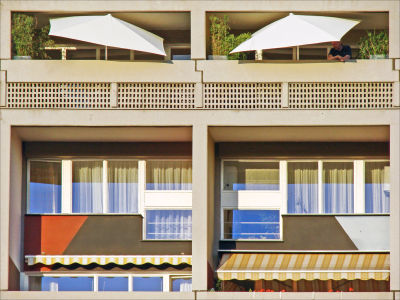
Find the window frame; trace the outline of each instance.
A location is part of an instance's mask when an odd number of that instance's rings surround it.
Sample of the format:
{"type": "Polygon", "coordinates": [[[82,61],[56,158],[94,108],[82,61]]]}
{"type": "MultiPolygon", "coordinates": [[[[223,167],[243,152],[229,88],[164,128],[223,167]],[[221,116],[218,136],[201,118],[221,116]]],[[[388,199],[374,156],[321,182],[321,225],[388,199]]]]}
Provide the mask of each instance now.
{"type": "MultiPolygon", "coordinates": [[[[88,277],[93,278],[93,290],[87,292],[100,292],[98,293],[107,292],[111,291],[99,291],[98,288],[99,277],[123,277],[128,278],[128,291],[117,291],[122,293],[131,292],[138,292],[133,290],[133,277],[161,277],[163,281],[163,290],[159,292],[172,292],[172,279],[179,278],[192,278],[192,274],[187,271],[182,271],[183,273],[172,272],[164,273],[105,273],[101,272],[91,273],[78,273],[74,272],[68,273],[56,273],[48,272],[44,273],[30,272],[23,273],[29,277],[88,277]]],[[[29,285],[25,288],[29,291],[29,285]]]]}
{"type": "Polygon", "coordinates": [[[150,207],[152,208],[146,208],[144,211],[143,221],[142,232],[142,239],[145,241],[165,241],[182,242],[186,242],[190,241],[191,242],[193,238],[193,226],[192,229],[192,238],[190,239],[147,239],[147,234],[146,211],[151,210],[188,210],[192,211],[192,215],[193,217],[193,212],[192,208],[171,207],[166,207],[156,208],[150,207]]]}
{"type": "Polygon", "coordinates": [[[223,207],[221,221],[221,235],[220,239],[223,241],[271,241],[280,242],[278,241],[283,241],[283,222],[281,210],[280,208],[256,208],[252,207],[246,208],[235,208],[223,207]],[[224,234],[225,232],[225,220],[224,218],[225,214],[225,210],[252,210],[256,211],[263,210],[275,210],[279,211],[279,239],[246,239],[242,238],[238,239],[231,239],[225,238],[224,234]]]}

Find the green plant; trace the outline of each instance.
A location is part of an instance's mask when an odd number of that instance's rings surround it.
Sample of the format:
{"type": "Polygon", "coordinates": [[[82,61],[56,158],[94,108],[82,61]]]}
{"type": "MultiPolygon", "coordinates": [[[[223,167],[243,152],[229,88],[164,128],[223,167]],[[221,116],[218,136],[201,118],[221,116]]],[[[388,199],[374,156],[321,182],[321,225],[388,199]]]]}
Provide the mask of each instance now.
{"type": "Polygon", "coordinates": [[[251,37],[251,33],[243,33],[237,36],[231,33],[230,32],[230,28],[228,24],[229,19],[226,15],[221,18],[215,16],[211,16],[210,19],[211,25],[210,23],[211,46],[212,55],[223,55],[228,56],[228,59],[236,60],[241,59],[247,59],[247,53],[239,53],[229,54],[233,49],[246,40],[251,37]]]}
{"type": "Polygon", "coordinates": [[[12,43],[14,52],[18,56],[31,56],[32,58],[36,58],[43,59],[48,57],[45,51],[45,47],[54,45],[54,41],[52,41],[48,35],[49,29],[49,25],[45,26],[41,28],[37,28],[37,20],[32,16],[20,13],[14,13],[12,16],[12,43]]]}
{"type": "Polygon", "coordinates": [[[228,38],[230,28],[228,24],[228,18],[229,17],[225,16],[221,18],[215,16],[211,16],[210,19],[211,24],[210,25],[211,43],[211,47],[212,55],[227,55],[229,52],[229,43],[227,43],[227,36],[228,38]]]}
{"type": "Polygon", "coordinates": [[[387,55],[388,53],[389,44],[388,33],[385,31],[381,31],[377,33],[374,29],[374,31],[368,31],[366,36],[363,36],[360,40],[359,44],[360,48],[359,57],[363,59],[369,58],[373,55],[387,55]]]}

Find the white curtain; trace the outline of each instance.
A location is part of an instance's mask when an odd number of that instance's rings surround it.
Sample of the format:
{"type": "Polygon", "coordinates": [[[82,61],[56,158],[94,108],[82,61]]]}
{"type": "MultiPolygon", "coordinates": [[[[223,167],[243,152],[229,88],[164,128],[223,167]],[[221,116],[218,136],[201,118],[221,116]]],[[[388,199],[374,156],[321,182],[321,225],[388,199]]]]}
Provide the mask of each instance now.
{"type": "Polygon", "coordinates": [[[365,162],[365,209],[366,213],[390,213],[390,193],[389,162],[365,162]]]}
{"type": "Polygon", "coordinates": [[[323,190],[324,202],[324,213],[354,213],[354,181],[353,162],[323,162],[323,182],[324,186],[323,190]]]}
{"type": "Polygon", "coordinates": [[[103,196],[102,187],[102,179],[103,161],[73,161],[73,196],[72,211],[75,213],[102,213],[103,209],[102,200],[103,196]]]}
{"type": "Polygon", "coordinates": [[[146,239],[169,239],[190,240],[192,237],[192,210],[146,210],[146,239]]]}
{"type": "Polygon", "coordinates": [[[318,213],[318,162],[288,162],[288,213],[318,213]]]}
{"type": "Polygon", "coordinates": [[[146,161],[146,190],[192,190],[192,161],[146,161]]]}
{"type": "Polygon", "coordinates": [[[61,213],[61,162],[34,161],[30,161],[30,166],[29,200],[29,213],[61,213]]]}
{"type": "Polygon", "coordinates": [[[108,208],[110,213],[138,213],[138,163],[135,161],[108,161],[108,179],[109,199],[108,208]]]}
{"type": "Polygon", "coordinates": [[[173,291],[186,292],[191,292],[192,290],[192,279],[190,278],[186,279],[182,278],[183,279],[174,279],[174,281],[173,285],[175,285],[173,291]],[[176,286],[177,284],[178,288],[176,288],[176,286]]]}

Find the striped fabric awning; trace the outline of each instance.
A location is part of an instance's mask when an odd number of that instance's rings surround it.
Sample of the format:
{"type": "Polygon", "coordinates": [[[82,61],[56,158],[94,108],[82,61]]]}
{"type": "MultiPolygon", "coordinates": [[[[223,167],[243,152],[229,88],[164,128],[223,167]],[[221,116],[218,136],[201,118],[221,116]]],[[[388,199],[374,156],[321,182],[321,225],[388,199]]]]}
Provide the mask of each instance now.
{"type": "Polygon", "coordinates": [[[317,279],[322,280],[339,280],[343,279],[352,280],[358,279],[365,280],[373,279],[378,280],[389,280],[390,271],[389,258],[389,254],[302,254],[224,254],[217,272],[219,280],[231,280],[233,279],[244,280],[248,279],[253,280],[265,279],[263,280],[278,280],[282,281],[289,280],[313,280],[317,279]]]}
{"type": "Polygon", "coordinates": [[[88,265],[94,263],[100,265],[105,265],[112,263],[119,265],[131,264],[140,265],[148,263],[155,265],[160,265],[165,263],[173,265],[186,264],[192,265],[192,256],[188,255],[178,255],[174,256],[168,255],[164,256],[156,255],[150,255],[142,256],[138,255],[132,256],[124,256],[106,255],[102,256],[94,255],[26,255],[25,259],[28,265],[42,264],[47,265],[52,265],[58,263],[64,265],[70,265],[76,263],[83,265],[88,265]]]}

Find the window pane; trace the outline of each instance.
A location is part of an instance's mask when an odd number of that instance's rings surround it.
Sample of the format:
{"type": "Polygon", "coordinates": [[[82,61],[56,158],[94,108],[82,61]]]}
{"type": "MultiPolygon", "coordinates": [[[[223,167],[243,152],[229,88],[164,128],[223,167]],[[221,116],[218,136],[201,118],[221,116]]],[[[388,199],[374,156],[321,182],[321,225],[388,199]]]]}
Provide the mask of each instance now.
{"type": "Polygon", "coordinates": [[[279,162],[250,162],[228,161],[224,161],[224,190],[279,190],[279,162]]]}
{"type": "Polygon", "coordinates": [[[192,161],[146,161],[146,190],[192,190],[192,161]]]}
{"type": "Polygon", "coordinates": [[[146,239],[171,239],[190,240],[192,237],[192,210],[146,210],[146,239]]]}
{"type": "Polygon", "coordinates": [[[61,162],[31,161],[30,166],[29,200],[29,213],[61,213],[61,162]]]}
{"type": "Polygon", "coordinates": [[[288,162],[288,213],[318,213],[318,162],[288,162]]]}
{"type": "Polygon", "coordinates": [[[366,213],[390,213],[390,171],[389,162],[365,162],[365,209],[366,213]]]}
{"type": "Polygon", "coordinates": [[[73,161],[73,195],[72,212],[77,213],[102,213],[103,211],[102,199],[103,195],[102,188],[102,179],[103,165],[102,161],[73,161]]]}
{"type": "Polygon", "coordinates": [[[279,210],[239,210],[224,210],[224,239],[280,239],[280,214],[279,210]]]}
{"type": "Polygon", "coordinates": [[[323,162],[323,179],[324,213],[353,213],[354,209],[354,187],[353,162],[323,162]]]}
{"type": "Polygon", "coordinates": [[[133,291],[163,291],[163,278],[161,277],[133,277],[133,291]]]}
{"type": "Polygon", "coordinates": [[[101,291],[128,291],[128,278],[126,277],[99,277],[98,280],[98,290],[101,291]]]}
{"type": "Polygon", "coordinates": [[[108,208],[110,213],[138,213],[138,163],[135,161],[108,161],[108,177],[109,199],[108,208]]]}
{"type": "Polygon", "coordinates": [[[42,277],[42,291],[93,291],[93,277],[42,277]]]}
{"type": "Polygon", "coordinates": [[[192,278],[175,278],[173,279],[172,280],[172,291],[175,292],[191,292],[192,290],[192,278]]]}

